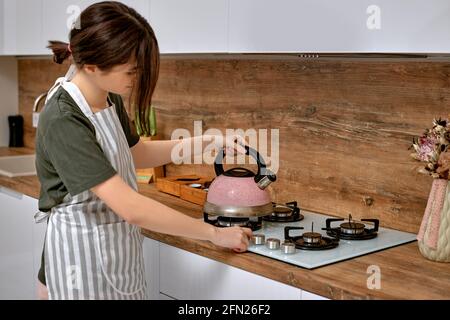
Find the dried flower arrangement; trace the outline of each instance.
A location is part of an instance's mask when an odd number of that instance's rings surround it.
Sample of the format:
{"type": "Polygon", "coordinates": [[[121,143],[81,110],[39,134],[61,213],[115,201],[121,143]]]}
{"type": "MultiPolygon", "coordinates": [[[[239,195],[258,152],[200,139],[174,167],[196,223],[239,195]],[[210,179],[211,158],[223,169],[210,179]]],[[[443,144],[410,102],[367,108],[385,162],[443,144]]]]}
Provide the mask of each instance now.
{"type": "Polygon", "coordinates": [[[439,118],[433,120],[433,125],[431,129],[427,129],[423,135],[419,137],[414,137],[413,142],[410,148],[416,151],[410,155],[415,160],[425,163],[424,167],[420,168],[418,172],[429,175],[437,179],[449,179],[450,159],[450,121],[439,118]]]}

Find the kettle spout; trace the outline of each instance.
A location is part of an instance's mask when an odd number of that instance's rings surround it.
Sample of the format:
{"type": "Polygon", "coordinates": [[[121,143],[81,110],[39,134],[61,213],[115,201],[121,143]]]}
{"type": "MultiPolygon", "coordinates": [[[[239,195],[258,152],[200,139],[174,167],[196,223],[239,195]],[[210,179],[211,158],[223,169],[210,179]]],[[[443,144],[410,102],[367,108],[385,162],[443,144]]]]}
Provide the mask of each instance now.
{"type": "Polygon", "coordinates": [[[276,176],[272,171],[268,170],[263,170],[266,172],[256,175],[254,179],[260,189],[263,190],[267,188],[271,183],[276,181],[276,176]]]}

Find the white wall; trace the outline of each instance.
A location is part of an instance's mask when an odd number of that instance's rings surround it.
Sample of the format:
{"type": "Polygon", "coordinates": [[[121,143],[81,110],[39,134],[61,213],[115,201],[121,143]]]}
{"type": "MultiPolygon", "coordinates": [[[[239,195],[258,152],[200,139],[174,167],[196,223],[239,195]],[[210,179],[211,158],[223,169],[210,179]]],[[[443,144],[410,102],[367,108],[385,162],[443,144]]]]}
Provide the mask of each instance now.
{"type": "Polygon", "coordinates": [[[0,146],[8,146],[9,142],[9,138],[8,115],[17,115],[19,111],[18,102],[18,74],[17,59],[14,57],[8,57],[0,56],[0,146]]]}

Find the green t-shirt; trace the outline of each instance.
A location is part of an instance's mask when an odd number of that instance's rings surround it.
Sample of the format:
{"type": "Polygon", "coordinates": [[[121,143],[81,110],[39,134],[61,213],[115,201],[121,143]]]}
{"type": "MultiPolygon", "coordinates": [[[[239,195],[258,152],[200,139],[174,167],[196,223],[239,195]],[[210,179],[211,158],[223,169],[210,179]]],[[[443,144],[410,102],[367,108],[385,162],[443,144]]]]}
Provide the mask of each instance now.
{"type": "MultiPolygon", "coordinates": [[[[64,88],[60,87],[49,100],[40,115],[36,138],[36,164],[37,174],[41,184],[39,203],[39,210],[44,212],[61,203],[67,194],[74,196],[107,180],[117,173],[106,156],[96,138],[95,128],[64,88]]],[[[117,113],[130,148],[138,143],[139,137],[133,129],[123,103],[122,99],[119,95],[109,94],[110,101],[115,104],[117,113]]]]}

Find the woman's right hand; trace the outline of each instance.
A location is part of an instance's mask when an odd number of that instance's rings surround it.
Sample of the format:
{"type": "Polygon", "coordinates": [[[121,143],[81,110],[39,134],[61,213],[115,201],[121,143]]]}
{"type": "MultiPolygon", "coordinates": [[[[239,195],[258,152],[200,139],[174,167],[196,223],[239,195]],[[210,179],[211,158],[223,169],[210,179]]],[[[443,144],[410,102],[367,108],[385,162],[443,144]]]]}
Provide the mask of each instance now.
{"type": "Polygon", "coordinates": [[[232,249],[236,252],[245,252],[249,245],[249,241],[252,237],[252,233],[251,229],[247,228],[235,227],[230,227],[220,228],[216,227],[215,231],[215,235],[212,241],[214,244],[220,246],[232,249]]]}

